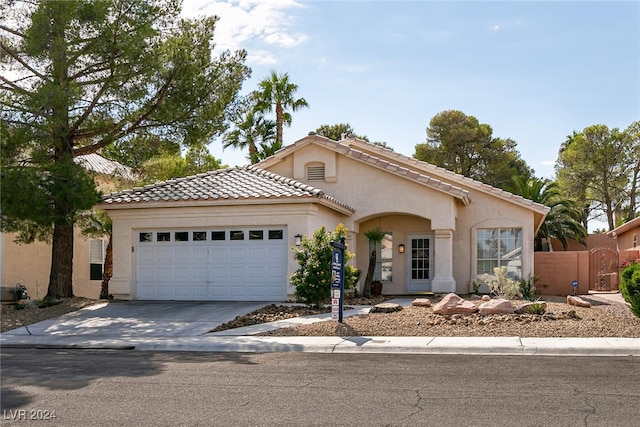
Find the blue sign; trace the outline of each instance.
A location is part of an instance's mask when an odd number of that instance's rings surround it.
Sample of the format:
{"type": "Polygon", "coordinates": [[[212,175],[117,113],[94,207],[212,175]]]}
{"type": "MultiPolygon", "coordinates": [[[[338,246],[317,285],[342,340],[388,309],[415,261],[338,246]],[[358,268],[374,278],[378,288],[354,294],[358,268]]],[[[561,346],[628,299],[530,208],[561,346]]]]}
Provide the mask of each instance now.
{"type": "Polygon", "coordinates": [[[331,268],[332,270],[331,281],[332,319],[342,323],[343,319],[344,281],[344,253],[345,247],[344,238],[341,238],[339,243],[337,242],[331,242],[331,246],[333,247],[331,268]]]}

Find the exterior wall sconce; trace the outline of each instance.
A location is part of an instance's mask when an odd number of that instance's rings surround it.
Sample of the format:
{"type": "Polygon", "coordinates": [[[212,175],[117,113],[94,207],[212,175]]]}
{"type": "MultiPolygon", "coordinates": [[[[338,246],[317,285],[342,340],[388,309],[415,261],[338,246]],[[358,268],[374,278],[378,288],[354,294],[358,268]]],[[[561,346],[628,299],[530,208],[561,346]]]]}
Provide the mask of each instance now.
{"type": "Polygon", "coordinates": [[[405,245],[403,244],[399,244],[398,247],[398,252],[400,253],[404,253],[405,251],[405,245]]]}
{"type": "Polygon", "coordinates": [[[301,242],[302,236],[303,235],[297,234],[293,237],[295,237],[295,246],[301,246],[301,242]]]}

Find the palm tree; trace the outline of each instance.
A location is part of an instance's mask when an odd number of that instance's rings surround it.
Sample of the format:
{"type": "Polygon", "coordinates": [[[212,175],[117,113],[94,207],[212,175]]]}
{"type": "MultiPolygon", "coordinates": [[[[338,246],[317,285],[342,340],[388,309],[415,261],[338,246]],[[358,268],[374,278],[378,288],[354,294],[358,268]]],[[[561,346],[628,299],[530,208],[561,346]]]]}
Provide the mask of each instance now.
{"type": "Polygon", "coordinates": [[[290,82],[288,73],[280,74],[272,70],[269,77],[263,80],[259,84],[259,89],[252,94],[257,102],[256,110],[263,113],[271,113],[275,109],[276,119],[276,144],[283,145],[283,125],[291,126],[292,116],[287,110],[294,112],[302,108],[308,107],[307,101],[303,98],[296,99],[295,96],[298,86],[290,82]]]}
{"type": "Polygon", "coordinates": [[[275,134],[275,121],[267,119],[253,106],[248,108],[235,124],[236,128],[223,136],[223,149],[231,147],[242,149],[248,148],[249,153],[247,157],[253,165],[263,158],[267,157],[264,153],[268,147],[274,146],[275,134]]]}
{"type": "Polygon", "coordinates": [[[559,240],[566,251],[568,244],[566,239],[571,238],[583,243],[587,233],[581,222],[582,214],[573,201],[562,198],[557,183],[548,179],[541,179],[533,177],[525,181],[520,177],[515,177],[514,180],[518,193],[523,197],[551,208],[536,236],[535,249],[542,250],[542,238],[549,239],[553,237],[559,240]]]}
{"type": "Polygon", "coordinates": [[[386,232],[382,230],[378,227],[364,232],[365,237],[367,237],[369,244],[372,249],[370,255],[368,270],[363,287],[362,297],[369,298],[371,295],[371,288],[377,260],[377,253],[376,248],[381,243],[385,236],[386,232]]]}

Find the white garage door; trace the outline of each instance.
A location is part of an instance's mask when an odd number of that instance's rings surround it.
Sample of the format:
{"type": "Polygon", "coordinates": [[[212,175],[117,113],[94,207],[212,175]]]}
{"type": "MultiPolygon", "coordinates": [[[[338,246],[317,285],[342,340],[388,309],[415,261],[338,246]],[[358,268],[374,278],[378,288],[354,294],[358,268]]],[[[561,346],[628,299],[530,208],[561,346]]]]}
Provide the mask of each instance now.
{"type": "Polygon", "coordinates": [[[213,300],[236,301],[281,301],[286,299],[287,276],[286,228],[245,228],[206,230],[154,230],[137,232],[136,257],[136,298],[140,300],[213,300]]]}

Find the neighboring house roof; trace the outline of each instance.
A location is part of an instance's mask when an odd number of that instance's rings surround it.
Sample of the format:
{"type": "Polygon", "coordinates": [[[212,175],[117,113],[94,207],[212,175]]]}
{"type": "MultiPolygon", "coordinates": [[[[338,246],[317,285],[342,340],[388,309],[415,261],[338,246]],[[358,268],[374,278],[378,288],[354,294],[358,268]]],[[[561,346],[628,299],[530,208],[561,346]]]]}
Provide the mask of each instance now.
{"type": "Polygon", "coordinates": [[[241,200],[258,203],[275,203],[318,202],[340,212],[349,215],[355,212],[353,208],[324,193],[322,190],[253,166],[244,166],[212,171],[183,178],[179,178],[105,195],[100,208],[146,208],[155,203],[162,203],[167,206],[166,202],[192,206],[218,204],[224,204],[241,200]]]}
{"type": "Polygon", "coordinates": [[[639,216],[634,219],[623,224],[611,231],[607,232],[607,234],[611,237],[615,237],[628,231],[636,227],[640,227],[640,216],[639,216]]]}
{"type": "Polygon", "coordinates": [[[115,161],[107,159],[95,153],[85,155],[81,155],[74,158],[74,161],[86,169],[102,174],[112,176],[119,176],[128,180],[135,180],[135,175],[130,168],[115,161]]]}
{"type": "Polygon", "coordinates": [[[328,138],[310,133],[309,136],[279,150],[272,156],[258,163],[257,166],[266,168],[281,161],[285,157],[305,146],[312,143],[321,145],[354,159],[370,165],[427,185],[432,188],[445,192],[459,199],[467,206],[471,201],[470,194],[465,187],[479,191],[527,208],[535,211],[536,225],[536,230],[540,225],[551,208],[522,197],[422,161],[395,152],[387,148],[380,146],[352,137],[339,141],[335,141],[328,138]],[[457,185],[449,184],[454,181],[457,185]]]}

